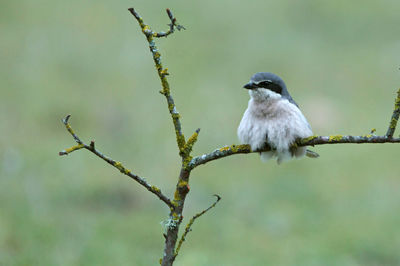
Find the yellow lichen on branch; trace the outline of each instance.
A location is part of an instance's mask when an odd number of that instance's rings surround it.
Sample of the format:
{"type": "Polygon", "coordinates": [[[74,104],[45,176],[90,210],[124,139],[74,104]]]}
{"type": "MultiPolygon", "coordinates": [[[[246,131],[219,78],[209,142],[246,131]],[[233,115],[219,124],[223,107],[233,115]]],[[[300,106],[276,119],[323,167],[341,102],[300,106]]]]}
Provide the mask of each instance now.
{"type": "Polygon", "coordinates": [[[175,129],[177,144],[181,155],[186,141],[183,133],[181,127],[180,116],[177,110],[173,99],[170,93],[170,88],[166,76],[169,75],[167,68],[163,68],[161,61],[161,55],[156,46],[153,38],[162,37],[166,37],[174,31],[174,27],[180,29],[184,27],[178,25],[170,10],[167,10],[168,16],[171,18],[170,31],[161,33],[153,32],[149,25],[145,24],[143,20],[139,15],[132,7],[128,9],[138,22],[149,44],[150,51],[152,55],[161,83],[162,87],[161,93],[166,97],[167,102],[169,111],[171,115],[175,129]]]}
{"type": "MultiPolygon", "coordinates": [[[[59,151],[59,155],[67,155],[72,152],[76,150],[78,150],[83,148],[86,146],[83,144],[77,144],[79,145],[75,145],[60,152],[59,151]]],[[[75,134],[73,133],[72,129],[68,131],[72,132],[71,134],[75,134]]]]}
{"type": "Polygon", "coordinates": [[[397,96],[395,100],[395,103],[392,117],[391,118],[388,129],[386,135],[388,137],[392,138],[394,134],[398,121],[400,114],[400,88],[397,92],[397,96]]]}
{"type": "Polygon", "coordinates": [[[342,135],[333,135],[335,136],[330,136],[329,138],[329,142],[336,142],[340,141],[343,137],[342,135]]]}

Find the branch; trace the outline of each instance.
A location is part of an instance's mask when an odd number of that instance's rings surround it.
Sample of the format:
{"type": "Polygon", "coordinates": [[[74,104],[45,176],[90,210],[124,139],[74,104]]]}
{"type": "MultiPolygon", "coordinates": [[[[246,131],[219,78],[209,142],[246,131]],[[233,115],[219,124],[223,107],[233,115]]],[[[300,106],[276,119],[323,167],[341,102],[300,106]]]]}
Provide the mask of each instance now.
{"type": "Polygon", "coordinates": [[[400,113],[400,88],[397,93],[397,97],[395,101],[395,105],[394,109],[390,122],[386,135],[387,137],[392,138],[394,134],[399,117],[400,113]]]}
{"type": "Polygon", "coordinates": [[[150,51],[152,54],[155,65],[162,85],[162,90],[159,92],[166,97],[167,102],[169,111],[172,118],[175,130],[177,143],[180,153],[181,157],[184,157],[183,152],[185,144],[185,138],[181,128],[180,117],[179,113],[176,108],[175,104],[170,92],[170,88],[166,76],[169,75],[167,68],[163,69],[161,61],[161,55],[157,48],[153,39],[155,37],[166,37],[174,32],[175,26],[178,30],[185,29],[184,27],[176,23],[176,19],[173,15],[171,11],[167,8],[167,14],[171,21],[170,28],[168,32],[162,32],[158,33],[152,31],[149,25],[145,24],[143,20],[139,14],[132,8],[128,9],[138,22],[149,44],[150,51]]]}
{"type": "Polygon", "coordinates": [[[72,115],[67,115],[62,121],[66,127],[68,131],[73,137],[78,144],[69,148],[59,152],[59,155],[67,155],[71,153],[76,150],[82,149],[83,148],[88,150],[116,168],[122,173],[128,176],[137,182],[151,192],[156,195],[156,196],[170,207],[172,208],[176,207],[174,205],[168,197],[164,195],[158,187],[150,185],[145,179],[134,174],[128,169],[121,164],[121,162],[116,161],[104,155],[96,149],[94,141],[91,141],[90,145],[87,145],[81,141],[79,137],[73,131],[68,122],[71,116],[72,115]]]}
{"type": "MultiPolygon", "coordinates": [[[[377,136],[369,134],[364,136],[344,136],[340,135],[328,136],[313,136],[305,139],[301,139],[296,142],[297,146],[311,146],[329,144],[337,144],[352,143],[356,144],[369,143],[400,143],[400,138],[394,138],[386,136],[377,136]]],[[[227,146],[217,149],[210,153],[195,157],[188,163],[187,168],[191,170],[196,167],[205,163],[225,157],[237,154],[242,154],[271,151],[270,147],[266,145],[265,149],[252,151],[249,144],[243,144],[239,145],[235,145],[227,146]]]]}
{"type": "Polygon", "coordinates": [[[221,199],[221,197],[220,196],[215,194],[214,196],[217,198],[215,202],[210,206],[206,209],[197,214],[191,218],[189,222],[185,228],[185,231],[181,237],[181,238],[178,244],[174,257],[176,257],[178,254],[182,245],[185,240],[187,235],[191,230],[191,228],[195,220],[207,212],[211,209],[216,206],[216,205],[221,199]]]}
{"type": "MultiPolygon", "coordinates": [[[[362,136],[345,136],[341,135],[325,136],[313,136],[306,138],[297,140],[294,145],[301,146],[311,146],[327,144],[334,144],[353,143],[357,144],[368,143],[400,143],[400,138],[392,138],[400,115],[400,88],[397,93],[394,110],[388,130],[385,136],[379,136],[373,135],[376,130],[373,128],[370,134],[362,136]]],[[[237,154],[244,154],[256,152],[262,152],[271,151],[271,147],[267,145],[264,149],[252,151],[250,145],[244,144],[236,145],[226,146],[206,154],[192,158],[190,162],[186,164],[186,169],[190,171],[194,168],[205,163],[225,157],[237,154]]]]}
{"type": "Polygon", "coordinates": [[[178,31],[187,29],[185,27],[176,23],[176,18],[175,18],[170,10],[170,9],[167,8],[166,11],[168,15],[169,19],[170,17],[171,23],[167,25],[171,27],[170,28],[167,32],[160,31],[162,32],[156,33],[155,34],[154,32],[153,37],[161,38],[159,37],[166,37],[174,32],[174,30],[175,26],[178,31]]]}

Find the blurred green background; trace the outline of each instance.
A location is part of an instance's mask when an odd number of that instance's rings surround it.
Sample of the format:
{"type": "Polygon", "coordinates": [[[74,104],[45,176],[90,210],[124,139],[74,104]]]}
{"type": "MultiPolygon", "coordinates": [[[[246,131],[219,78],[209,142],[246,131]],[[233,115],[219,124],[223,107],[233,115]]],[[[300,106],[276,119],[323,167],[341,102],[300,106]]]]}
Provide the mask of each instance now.
{"type": "MultiPolygon", "coordinates": [[[[160,86],[145,39],[127,8],[133,6],[155,30],[167,30],[165,8],[169,7],[187,30],[157,41],[164,65],[169,68],[172,91],[182,118],[184,132],[188,137],[199,126],[202,131],[193,153],[197,155],[237,142],[236,129],[247,105],[248,95],[242,87],[256,71],[272,71],[282,76],[316,133],[320,135],[345,134],[362,135],[377,127],[377,134],[385,134],[392,111],[395,93],[400,84],[400,36],[399,19],[400,2],[396,0],[371,1],[211,1],[115,1],[95,0],[79,1],[22,0],[0,2],[0,265],[156,265],[162,254],[163,242],[161,221],[167,218],[168,209],[150,193],[87,151],[79,151],[61,158],[57,152],[75,144],[60,121],[68,112],[72,114],[71,125],[84,141],[95,139],[99,150],[122,162],[136,173],[162,188],[167,195],[173,194],[180,165],[172,126],[164,98],[158,93],[160,86]]],[[[191,190],[186,203],[185,220],[211,204],[215,193],[223,197],[219,205],[196,222],[176,261],[176,265],[400,265],[400,205],[399,146],[394,144],[378,145],[326,145],[313,148],[322,156],[315,161],[307,158],[277,166],[275,162],[261,163],[257,154],[232,156],[195,169],[191,177],[191,190]]]]}

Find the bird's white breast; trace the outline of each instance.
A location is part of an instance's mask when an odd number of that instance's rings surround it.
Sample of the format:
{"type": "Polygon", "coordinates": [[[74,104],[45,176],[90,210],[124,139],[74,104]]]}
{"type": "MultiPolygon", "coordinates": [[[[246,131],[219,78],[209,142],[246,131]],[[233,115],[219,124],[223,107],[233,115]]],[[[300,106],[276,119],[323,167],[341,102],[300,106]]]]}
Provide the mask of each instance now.
{"type": "MultiPolygon", "coordinates": [[[[250,144],[253,150],[262,149],[266,142],[276,151],[264,155],[267,157],[278,156],[278,162],[292,158],[291,152],[289,151],[290,147],[297,138],[304,138],[312,135],[311,129],[306,119],[297,106],[291,103],[286,99],[282,98],[278,99],[270,98],[266,100],[258,101],[251,98],[237,131],[239,139],[242,143],[250,144]]],[[[300,147],[296,156],[301,156],[305,154],[306,148],[300,147]]]]}

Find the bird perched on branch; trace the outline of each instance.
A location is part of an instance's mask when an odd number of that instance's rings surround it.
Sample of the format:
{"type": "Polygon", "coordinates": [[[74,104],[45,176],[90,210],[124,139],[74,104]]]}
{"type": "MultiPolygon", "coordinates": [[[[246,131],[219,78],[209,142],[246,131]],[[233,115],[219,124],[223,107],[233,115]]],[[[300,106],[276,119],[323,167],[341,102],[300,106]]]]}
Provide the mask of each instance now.
{"type": "Polygon", "coordinates": [[[250,144],[252,150],[257,150],[264,149],[267,143],[271,147],[271,151],[260,153],[262,161],[266,161],[277,156],[277,164],[294,158],[298,158],[306,155],[310,157],[318,157],[318,154],[308,151],[306,147],[297,147],[295,144],[296,139],[309,137],[313,135],[311,128],[309,124],[296,103],[290,95],[283,80],[278,76],[272,73],[266,72],[259,72],[252,76],[249,83],[245,84],[243,88],[248,89],[250,96],[248,107],[245,112],[238,128],[237,133],[240,141],[245,144],[250,144]]]}

